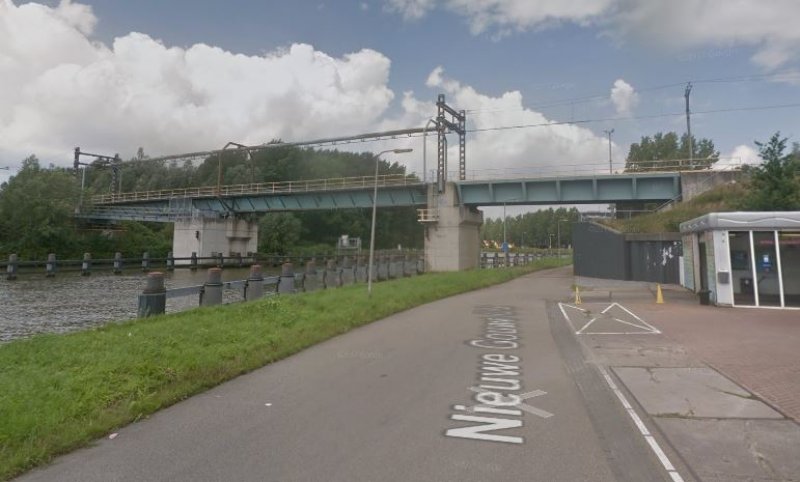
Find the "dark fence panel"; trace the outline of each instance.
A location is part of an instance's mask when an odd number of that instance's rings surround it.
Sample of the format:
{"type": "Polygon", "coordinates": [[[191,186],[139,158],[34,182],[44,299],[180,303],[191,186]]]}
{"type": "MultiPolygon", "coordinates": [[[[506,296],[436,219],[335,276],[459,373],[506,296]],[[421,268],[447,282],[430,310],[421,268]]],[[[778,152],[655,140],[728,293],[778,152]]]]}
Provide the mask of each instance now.
{"type": "Polygon", "coordinates": [[[681,253],[681,242],[676,240],[657,240],[651,241],[635,240],[626,242],[628,247],[630,274],[628,279],[634,281],[642,281],[669,284],[679,284],[679,257],[681,253]]]}
{"type": "Polygon", "coordinates": [[[585,222],[573,224],[572,228],[574,275],[610,279],[625,280],[627,271],[626,262],[627,260],[624,237],[619,233],[594,223],[585,222]]]}
{"type": "Polygon", "coordinates": [[[601,225],[587,222],[573,225],[574,261],[574,271],[576,275],[597,278],[675,284],[679,284],[679,258],[682,253],[679,233],[649,234],[623,234],[601,225]]]}

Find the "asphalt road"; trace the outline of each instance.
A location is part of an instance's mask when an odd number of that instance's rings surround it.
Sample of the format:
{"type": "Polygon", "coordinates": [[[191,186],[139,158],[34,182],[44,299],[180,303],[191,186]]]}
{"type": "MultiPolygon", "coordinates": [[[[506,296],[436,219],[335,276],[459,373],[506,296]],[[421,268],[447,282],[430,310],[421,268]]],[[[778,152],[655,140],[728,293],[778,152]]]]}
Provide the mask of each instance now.
{"type": "Polygon", "coordinates": [[[533,274],[509,283],[432,303],[365,326],[194,397],[121,430],[116,437],[57,459],[53,464],[26,474],[18,480],[36,481],[548,481],[669,480],[594,367],[583,362],[579,346],[560,319],[556,319],[551,300],[568,298],[572,277],[566,269],[533,274]]]}

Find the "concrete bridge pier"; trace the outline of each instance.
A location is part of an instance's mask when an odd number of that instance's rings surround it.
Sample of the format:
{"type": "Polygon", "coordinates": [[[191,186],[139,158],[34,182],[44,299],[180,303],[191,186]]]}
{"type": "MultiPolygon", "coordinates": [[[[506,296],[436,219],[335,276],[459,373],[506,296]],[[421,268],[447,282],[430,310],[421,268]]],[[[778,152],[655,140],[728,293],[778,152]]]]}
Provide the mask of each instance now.
{"type": "MultiPolygon", "coordinates": [[[[234,218],[221,219],[201,217],[183,221],[176,221],[174,225],[173,248],[173,258],[190,258],[194,252],[201,258],[211,257],[213,253],[222,253],[226,255],[233,253],[248,253],[257,251],[258,234],[258,226],[257,222],[234,218]]],[[[188,260],[176,260],[174,264],[188,264],[188,260]]]]}
{"type": "Polygon", "coordinates": [[[428,207],[429,215],[422,220],[425,224],[425,271],[458,271],[471,269],[479,267],[480,247],[480,227],[483,223],[483,215],[478,209],[461,204],[455,183],[447,182],[444,193],[437,193],[435,185],[429,186],[428,197],[428,207]]]}

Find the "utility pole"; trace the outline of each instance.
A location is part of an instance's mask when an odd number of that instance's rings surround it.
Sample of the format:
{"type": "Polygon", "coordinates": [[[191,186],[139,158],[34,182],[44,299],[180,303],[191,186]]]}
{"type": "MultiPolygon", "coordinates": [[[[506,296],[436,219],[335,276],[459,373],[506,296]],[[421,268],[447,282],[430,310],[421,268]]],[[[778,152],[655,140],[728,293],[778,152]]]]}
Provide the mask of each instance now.
{"type": "Polygon", "coordinates": [[[690,119],[690,95],[692,88],[691,82],[689,82],[686,87],[685,92],[686,113],[687,131],[687,136],[689,156],[688,158],[689,160],[690,168],[694,169],[693,156],[693,152],[692,139],[690,119]]]}
{"type": "Polygon", "coordinates": [[[612,159],[612,153],[611,136],[615,131],[615,129],[611,128],[613,129],[603,131],[607,136],[608,137],[609,159],[609,174],[613,174],[612,159]]]}

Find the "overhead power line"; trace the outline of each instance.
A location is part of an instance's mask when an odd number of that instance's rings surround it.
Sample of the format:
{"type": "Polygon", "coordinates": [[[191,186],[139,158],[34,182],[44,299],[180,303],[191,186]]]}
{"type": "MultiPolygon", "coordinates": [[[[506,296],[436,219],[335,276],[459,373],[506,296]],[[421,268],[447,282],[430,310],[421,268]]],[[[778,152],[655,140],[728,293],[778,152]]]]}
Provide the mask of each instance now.
{"type": "MultiPolygon", "coordinates": [[[[787,70],[766,74],[760,74],[689,80],[647,87],[637,88],[636,92],[646,92],[678,87],[682,87],[690,83],[694,84],[717,83],[755,82],[766,81],[794,81],[800,83],[800,71],[792,70],[787,70]]],[[[595,100],[606,100],[609,96],[608,92],[571,98],[564,98],[551,101],[545,101],[530,104],[526,107],[511,109],[466,109],[466,112],[472,116],[494,113],[526,111],[531,108],[547,108],[586,103],[595,100]]]]}
{"type": "MultiPolygon", "coordinates": [[[[550,122],[531,124],[524,124],[468,129],[467,132],[480,132],[519,129],[541,127],[547,127],[561,125],[597,123],[601,122],[620,121],[639,120],[680,116],[684,116],[686,112],[684,112],[631,116],[623,116],[600,118],[585,119],[570,121],[550,122]]],[[[800,107],[800,102],[794,103],[760,106],[753,106],[697,111],[692,111],[694,115],[703,114],[709,114],[750,111],[769,110],[800,107]]]]}

